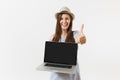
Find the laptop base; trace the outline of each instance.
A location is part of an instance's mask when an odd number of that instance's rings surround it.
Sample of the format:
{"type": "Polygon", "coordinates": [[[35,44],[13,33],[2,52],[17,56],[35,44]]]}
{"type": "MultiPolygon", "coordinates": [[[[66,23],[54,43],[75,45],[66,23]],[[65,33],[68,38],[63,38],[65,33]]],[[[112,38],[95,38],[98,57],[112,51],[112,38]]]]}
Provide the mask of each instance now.
{"type": "Polygon", "coordinates": [[[49,63],[46,63],[45,66],[53,67],[64,68],[72,68],[72,66],[70,65],[65,65],[59,64],[55,64],[51,63],[53,64],[49,63]]]}
{"type": "Polygon", "coordinates": [[[75,74],[76,69],[76,65],[73,65],[72,68],[65,68],[57,67],[45,66],[46,63],[44,63],[40,65],[37,67],[38,72],[39,71],[48,71],[53,72],[64,73],[71,74],[75,74]]]}

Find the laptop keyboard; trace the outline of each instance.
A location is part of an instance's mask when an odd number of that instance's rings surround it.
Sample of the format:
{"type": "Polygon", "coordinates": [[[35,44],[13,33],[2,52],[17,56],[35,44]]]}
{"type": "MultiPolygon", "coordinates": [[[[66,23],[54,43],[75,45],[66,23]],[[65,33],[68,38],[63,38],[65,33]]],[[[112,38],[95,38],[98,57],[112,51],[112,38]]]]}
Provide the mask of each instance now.
{"type": "Polygon", "coordinates": [[[49,63],[45,64],[45,66],[57,67],[66,68],[72,68],[72,66],[66,65],[62,65],[58,64],[60,65],[56,64],[47,64],[49,63]]]}

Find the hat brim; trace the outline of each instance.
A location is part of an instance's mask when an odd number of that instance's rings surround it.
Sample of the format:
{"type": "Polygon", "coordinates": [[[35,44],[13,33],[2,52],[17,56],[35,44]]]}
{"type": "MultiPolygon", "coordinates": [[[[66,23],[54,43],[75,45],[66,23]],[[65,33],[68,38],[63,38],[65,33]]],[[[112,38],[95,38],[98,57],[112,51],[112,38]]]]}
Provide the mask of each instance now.
{"type": "Polygon", "coordinates": [[[73,19],[73,21],[75,17],[73,13],[69,12],[59,12],[55,14],[55,18],[57,19],[58,15],[63,14],[69,14],[73,19]]]}

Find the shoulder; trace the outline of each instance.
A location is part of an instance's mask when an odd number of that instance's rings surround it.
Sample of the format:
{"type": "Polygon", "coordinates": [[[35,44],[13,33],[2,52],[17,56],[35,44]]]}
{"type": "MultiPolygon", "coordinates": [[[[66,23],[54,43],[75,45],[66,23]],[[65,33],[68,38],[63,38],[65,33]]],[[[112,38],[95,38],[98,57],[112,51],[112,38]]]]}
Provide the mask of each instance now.
{"type": "Polygon", "coordinates": [[[73,32],[73,36],[76,37],[80,34],[80,32],[76,30],[74,31],[73,32]]]}
{"type": "Polygon", "coordinates": [[[55,35],[56,34],[52,34],[49,38],[50,41],[52,41],[52,40],[55,35]]]}
{"type": "Polygon", "coordinates": [[[80,32],[76,30],[77,31],[73,31],[73,36],[75,40],[76,44],[78,42],[78,38],[80,34],[80,32]]]}

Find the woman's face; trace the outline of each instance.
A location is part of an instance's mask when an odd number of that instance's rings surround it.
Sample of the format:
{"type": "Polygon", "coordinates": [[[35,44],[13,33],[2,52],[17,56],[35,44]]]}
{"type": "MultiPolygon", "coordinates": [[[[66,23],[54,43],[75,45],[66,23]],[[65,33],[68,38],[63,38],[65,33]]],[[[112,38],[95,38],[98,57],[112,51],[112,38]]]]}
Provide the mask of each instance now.
{"type": "Polygon", "coordinates": [[[61,25],[62,30],[67,30],[70,24],[70,16],[67,14],[62,14],[60,22],[60,27],[61,25]]]}

